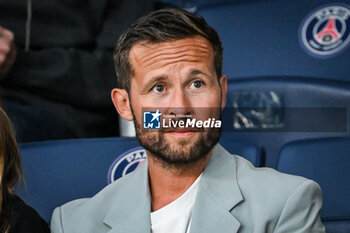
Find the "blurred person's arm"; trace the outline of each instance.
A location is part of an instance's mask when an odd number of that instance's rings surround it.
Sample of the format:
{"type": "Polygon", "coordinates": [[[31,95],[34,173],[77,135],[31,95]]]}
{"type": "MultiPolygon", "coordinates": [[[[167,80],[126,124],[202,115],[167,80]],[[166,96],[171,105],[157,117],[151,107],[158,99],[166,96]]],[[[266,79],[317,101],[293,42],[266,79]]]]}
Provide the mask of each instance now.
{"type": "Polygon", "coordinates": [[[103,106],[110,105],[110,90],[116,86],[116,80],[114,68],[113,55],[114,47],[117,40],[122,31],[126,28],[137,18],[145,14],[153,5],[153,1],[149,0],[144,1],[130,0],[110,0],[105,8],[103,20],[96,33],[96,38],[94,42],[88,45],[77,45],[73,47],[65,47],[60,45],[37,49],[33,47],[28,51],[18,48],[18,53],[16,61],[11,72],[11,76],[6,79],[6,87],[26,89],[29,92],[46,99],[53,99],[58,102],[65,103],[75,106],[79,106],[90,109],[94,109],[94,106],[103,106]]]}
{"type": "Polygon", "coordinates": [[[13,32],[5,28],[0,26],[0,79],[6,76],[7,72],[8,73],[12,66],[16,58],[16,47],[14,41],[14,36],[13,32]]]}

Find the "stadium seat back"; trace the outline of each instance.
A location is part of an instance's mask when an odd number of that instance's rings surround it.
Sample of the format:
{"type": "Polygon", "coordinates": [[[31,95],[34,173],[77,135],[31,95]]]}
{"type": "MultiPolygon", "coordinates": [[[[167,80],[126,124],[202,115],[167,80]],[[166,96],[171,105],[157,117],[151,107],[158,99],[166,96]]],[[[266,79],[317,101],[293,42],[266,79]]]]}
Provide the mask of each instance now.
{"type": "MultiPolygon", "coordinates": [[[[329,53],[329,56],[319,56],[315,55],[307,49],[307,43],[303,41],[301,34],[303,25],[309,26],[308,22],[309,16],[318,9],[334,5],[346,5],[350,8],[350,0],[343,0],[339,1],[333,0],[297,0],[293,1],[283,0],[273,0],[223,1],[227,3],[221,3],[222,1],[206,3],[201,4],[198,0],[196,14],[204,17],[209,24],[217,30],[222,41],[224,52],[224,57],[223,72],[230,78],[236,79],[267,76],[290,76],[349,81],[350,79],[350,69],[348,69],[348,63],[350,56],[349,42],[345,42],[349,37],[347,33],[344,34],[344,48],[329,53]]],[[[342,30],[338,24],[347,24],[344,29],[348,30],[349,24],[348,20],[340,21],[337,24],[338,30],[342,30]]],[[[311,32],[315,28],[312,21],[307,30],[311,32]]],[[[316,30],[320,30],[315,22],[316,30]]]]}
{"type": "Polygon", "coordinates": [[[235,136],[234,134],[228,133],[222,133],[219,143],[228,151],[232,154],[240,155],[250,161],[253,165],[257,167],[261,167],[265,165],[265,159],[264,154],[262,148],[253,143],[246,140],[238,140],[235,136]]]}
{"type": "Polygon", "coordinates": [[[18,193],[27,203],[37,210],[43,218],[49,221],[53,210],[56,207],[77,198],[90,197],[94,195],[108,184],[108,173],[111,166],[118,156],[131,149],[140,146],[135,138],[102,138],[100,139],[86,139],[60,140],[30,143],[25,143],[20,146],[21,156],[25,179],[25,186],[18,193]]]}
{"type": "Polygon", "coordinates": [[[292,142],[284,146],[281,151],[277,167],[278,170],[287,173],[303,176],[313,180],[320,184],[323,193],[324,205],[321,214],[322,219],[326,226],[328,233],[333,233],[350,232],[350,168],[350,158],[349,154],[350,148],[350,138],[332,138],[301,140],[292,142]]]}

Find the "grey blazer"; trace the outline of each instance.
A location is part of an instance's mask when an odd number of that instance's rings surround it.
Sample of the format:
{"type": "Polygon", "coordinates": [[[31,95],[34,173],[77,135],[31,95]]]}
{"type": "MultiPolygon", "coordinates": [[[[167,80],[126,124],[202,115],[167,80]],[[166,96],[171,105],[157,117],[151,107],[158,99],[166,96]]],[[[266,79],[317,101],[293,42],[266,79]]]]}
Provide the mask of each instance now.
{"type": "MultiPolygon", "coordinates": [[[[243,158],[229,153],[218,144],[213,148],[213,153],[203,173],[192,214],[191,233],[264,233],[269,232],[282,233],[320,233],[325,231],[319,216],[319,212],[322,206],[322,194],[319,186],[315,182],[301,177],[283,174],[269,168],[256,168],[249,162],[243,158]]],[[[148,183],[148,166],[146,160],[136,171],[116,181],[91,198],[75,200],[55,209],[51,222],[52,233],[150,233],[150,195],[148,183]]]]}

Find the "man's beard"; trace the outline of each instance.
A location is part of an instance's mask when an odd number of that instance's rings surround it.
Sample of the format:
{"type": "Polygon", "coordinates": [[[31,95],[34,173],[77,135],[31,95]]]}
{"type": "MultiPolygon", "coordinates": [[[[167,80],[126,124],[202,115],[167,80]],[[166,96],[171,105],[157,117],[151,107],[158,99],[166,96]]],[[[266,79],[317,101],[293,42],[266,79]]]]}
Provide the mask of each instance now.
{"type": "MultiPolygon", "coordinates": [[[[177,145],[174,145],[166,139],[164,133],[166,132],[160,128],[157,133],[154,128],[153,130],[142,129],[142,125],[138,122],[133,112],[133,113],[135,130],[136,130],[136,136],[139,142],[144,148],[150,152],[152,157],[166,167],[179,168],[186,167],[206,157],[212,149],[218,142],[221,134],[221,128],[198,129],[199,136],[197,140],[193,142],[189,141],[186,139],[180,139],[177,141],[177,145]]],[[[217,114],[219,117],[215,119],[221,120],[220,112],[221,114],[220,108],[218,108],[219,113],[217,114]]]]}

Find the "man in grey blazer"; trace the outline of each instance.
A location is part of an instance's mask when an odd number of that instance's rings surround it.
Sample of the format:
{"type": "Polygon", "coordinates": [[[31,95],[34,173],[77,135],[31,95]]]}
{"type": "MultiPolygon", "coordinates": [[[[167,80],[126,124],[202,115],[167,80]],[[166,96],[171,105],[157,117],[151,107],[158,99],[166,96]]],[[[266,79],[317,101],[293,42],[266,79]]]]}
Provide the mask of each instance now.
{"type": "Polygon", "coordinates": [[[137,137],[140,143],[147,150],[147,160],[134,172],[116,181],[91,198],[75,200],[55,209],[51,222],[52,233],[137,233],[146,232],[161,233],[232,233],[263,233],[267,232],[284,233],[320,233],[325,231],[319,216],[322,205],[322,196],[320,188],[315,182],[300,177],[283,174],[269,168],[256,168],[248,161],[238,156],[230,154],[217,143],[220,136],[220,113],[226,102],[227,82],[226,78],[222,73],[222,49],[220,40],[215,30],[206,24],[204,20],[184,11],[172,9],[163,9],[149,14],[137,20],[119,39],[116,47],[115,60],[119,88],[112,90],[112,99],[119,114],[126,119],[134,122],[137,137]],[[147,124],[143,121],[146,113],[152,115],[147,124]],[[201,124],[208,120],[212,120],[214,124],[201,124]]]}

